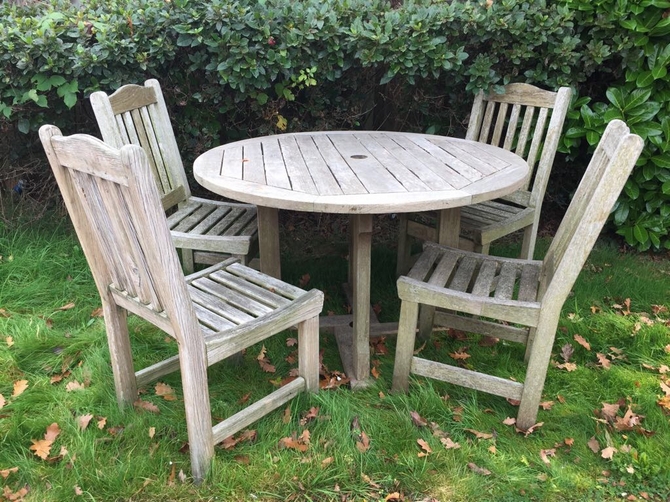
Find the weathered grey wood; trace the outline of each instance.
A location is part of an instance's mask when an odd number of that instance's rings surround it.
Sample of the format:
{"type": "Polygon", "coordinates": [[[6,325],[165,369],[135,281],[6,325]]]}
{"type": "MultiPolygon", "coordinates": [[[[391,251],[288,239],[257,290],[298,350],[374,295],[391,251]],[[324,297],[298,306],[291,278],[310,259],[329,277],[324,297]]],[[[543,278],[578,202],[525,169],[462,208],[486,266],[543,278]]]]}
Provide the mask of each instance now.
{"type": "MultiPolygon", "coordinates": [[[[101,90],[92,94],[90,100],[104,141],[118,149],[126,144],[137,144],[145,150],[166,211],[177,208],[170,217],[174,245],[183,250],[183,269],[189,274],[204,255],[191,250],[241,257],[246,262],[252,258],[250,254],[255,250],[258,232],[255,206],[237,204],[192,197],[162,92],[158,81],[150,79],[142,86],[131,84],[123,86],[109,96],[101,90]],[[245,209],[245,214],[227,210],[233,208],[245,209]],[[208,218],[216,218],[215,222],[207,222],[208,218]]],[[[252,162],[246,167],[251,175],[264,176],[263,165],[256,167],[252,162]]],[[[210,255],[206,255],[206,265],[211,263],[210,255]]]]}
{"type": "MultiPolygon", "coordinates": [[[[407,276],[401,276],[397,283],[401,306],[401,320],[399,325],[393,386],[395,390],[406,391],[409,372],[521,401],[516,426],[525,430],[535,424],[556,332],[560,311],[643,147],[642,138],[631,133],[623,122],[615,120],[608,125],[549,249],[543,261],[492,257],[430,243],[424,244],[424,250],[407,276]],[[445,309],[434,314],[434,324],[526,344],[526,374],[523,383],[412,356],[417,321],[423,333],[425,319],[418,319],[419,306],[423,310],[445,309]],[[445,262],[457,263],[455,273],[445,273],[445,262]]],[[[475,119],[486,123],[493,115],[477,112],[475,119]]]]}
{"type": "Polygon", "coordinates": [[[281,278],[281,266],[279,236],[279,229],[278,210],[272,207],[258,206],[258,224],[259,232],[263,237],[259,242],[259,251],[261,259],[260,270],[266,274],[277,278],[281,278]]]}
{"type": "Polygon", "coordinates": [[[441,380],[450,383],[464,387],[486,392],[495,395],[517,400],[521,400],[523,387],[521,383],[449,365],[416,357],[413,357],[411,368],[412,373],[422,376],[441,380]]]}
{"type": "Polygon", "coordinates": [[[350,256],[350,267],[355,273],[350,274],[353,286],[353,304],[355,308],[354,313],[353,330],[354,342],[353,355],[354,375],[357,380],[365,380],[369,377],[370,365],[369,340],[370,310],[369,294],[370,288],[372,215],[352,215],[351,220],[353,251],[350,256]]]}
{"type": "MultiPolygon", "coordinates": [[[[528,84],[517,83],[508,85],[502,94],[480,92],[475,99],[471,112],[466,139],[492,144],[514,152],[526,161],[531,170],[521,189],[496,201],[486,201],[463,207],[461,211],[461,238],[471,241],[474,249],[479,252],[488,253],[491,243],[501,237],[523,229],[524,233],[521,258],[532,259],[534,251],[542,203],[566,114],[570,103],[571,92],[570,88],[562,88],[555,92],[546,91],[528,84]],[[534,184],[530,188],[531,178],[534,184]],[[550,111],[551,116],[547,125],[550,111]]],[[[408,270],[410,260],[406,251],[411,245],[403,241],[413,238],[423,241],[430,233],[423,229],[427,225],[416,222],[412,224],[401,223],[405,232],[399,233],[398,276],[408,270]]],[[[408,215],[401,215],[401,221],[412,217],[408,215]]],[[[458,245],[452,241],[451,246],[458,245]]]]}
{"type": "Polygon", "coordinates": [[[91,136],[77,135],[65,138],[55,126],[42,126],[40,137],[93,274],[102,302],[117,398],[120,405],[131,403],[137,398],[138,387],[176,370],[181,372],[192,472],[197,482],[206,477],[216,442],[260,418],[303,390],[317,391],[319,377],[318,316],[323,306],[323,293],[296,288],[229,259],[184,278],[145,149],[135,144],[116,149],[91,136]],[[293,326],[298,326],[299,378],[212,428],[206,367],[293,326]],[[126,317],[128,310],[155,325],[177,340],[178,355],[139,370],[134,370],[126,317]]]}
{"type": "Polygon", "coordinates": [[[213,149],[198,157],[194,164],[194,176],[202,185],[226,197],[258,205],[261,266],[263,272],[280,277],[277,209],[352,214],[349,281],[354,287],[353,342],[348,353],[355,361],[350,377],[355,381],[363,381],[369,374],[369,334],[375,329],[370,326],[369,289],[371,214],[433,209],[442,211],[439,242],[456,245],[459,241],[460,206],[505,195],[522,186],[528,174],[528,164],[513,153],[487,144],[440,136],[408,133],[368,131],[326,131],[284,134],[240,141],[213,149]],[[264,180],[260,174],[261,163],[265,172],[264,180]],[[253,166],[253,171],[244,168],[247,163],[253,166]]]}
{"type": "Polygon", "coordinates": [[[255,422],[272,411],[276,409],[292,399],[305,389],[305,380],[301,377],[297,377],[296,379],[288,383],[277,390],[245,408],[239,412],[231,416],[213,427],[213,442],[216,444],[231,436],[255,422]]]}

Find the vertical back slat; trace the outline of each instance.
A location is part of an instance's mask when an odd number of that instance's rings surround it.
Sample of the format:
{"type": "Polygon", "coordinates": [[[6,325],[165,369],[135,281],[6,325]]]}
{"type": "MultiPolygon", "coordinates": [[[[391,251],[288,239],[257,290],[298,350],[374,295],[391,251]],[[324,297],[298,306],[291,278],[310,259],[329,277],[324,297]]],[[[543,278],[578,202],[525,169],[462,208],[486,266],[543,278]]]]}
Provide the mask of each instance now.
{"type": "Polygon", "coordinates": [[[479,136],[478,141],[488,143],[489,137],[496,105],[496,102],[489,101],[486,106],[486,108],[479,136]]]}
{"type": "Polygon", "coordinates": [[[514,104],[512,107],[504,143],[503,148],[509,151],[512,151],[517,130],[520,113],[522,106],[519,104],[514,104]]]}
{"type": "Polygon", "coordinates": [[[539,111],[532,135],[532,139],[529,151],[526,159],[531,170],[532,171],[534,169],[543,140],[544,136],[546,122],[549,110],[546,108],[541,108],[539,111]]]}
{"type": "MultiPolygon", "coordinates": [[[[525,112],[523,122],[521,128],[519,132],[515,153],[525,159],[527,159],[526,150],[526,145],[530,135],[533,119],[535,112],[535,108],[531,106],[527,106],[525,112]]],[[[532,171],[533,166],[528,165],[532,171]]]]}
{"type": "Polygon", "coordinates": [[[508,103],[500,103],[496,119],[494,128],[493,135],[490,142],[493,146],[499,146],[503,131],[506,125],[507,112],[508,108],[508,103]]]}

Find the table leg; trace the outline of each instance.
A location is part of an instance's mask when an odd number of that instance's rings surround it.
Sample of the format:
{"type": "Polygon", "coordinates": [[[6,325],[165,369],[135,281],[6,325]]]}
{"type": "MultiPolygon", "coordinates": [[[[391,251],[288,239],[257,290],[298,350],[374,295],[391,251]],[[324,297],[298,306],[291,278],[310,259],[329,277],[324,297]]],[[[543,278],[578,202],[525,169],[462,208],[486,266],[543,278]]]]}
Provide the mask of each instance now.
{"type": "Polygon", "coordinates": [[[281,278],[278,213],[278,209],[266,207],[258,206],[257,212],[259,236],[260,271],[276,278],[281,278]]]}
{"type": "Polygon", "coordinates": [[[352,344],[354,379],[358,381],[363,381],[369,378],[370,370],[369,338],[370,334],[370,294],[371,252],[372,215],[367,214],[351,215],[351,251],[349,263],[350,271],[349,273],[353,291],[353,333],[352,344]]]}
{"type": "Polygon", "coordinates": [[[457,248],[459,247],[460,224],[460,208],[458,207],[441,210],[438,219],[438,242],[439,244],[457,248]]]}

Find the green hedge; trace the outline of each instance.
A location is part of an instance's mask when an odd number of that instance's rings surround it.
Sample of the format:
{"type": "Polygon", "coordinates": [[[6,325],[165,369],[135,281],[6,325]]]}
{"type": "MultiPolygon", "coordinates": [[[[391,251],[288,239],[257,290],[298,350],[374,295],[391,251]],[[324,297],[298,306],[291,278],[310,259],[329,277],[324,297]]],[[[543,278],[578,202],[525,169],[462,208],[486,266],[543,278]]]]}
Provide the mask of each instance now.
{"type": "Polygon", "coordinates": [[[596,143],[608,119],[620,116],[647,140],[644,155],[616,209],[615,222],[629,243],[640,248],[669,246],[670,206],[663,205],[670,192],[668,63],[670,47],[667,43],[669,0],[563,0],[558,2],[503,0],[484,2],[407,1],[398,9],[385,0],[227,0],[199,1],[185,0],[85,1],[79,10],[65,1],[54,0],[21,6],[0,4],[0,117],[3,134],[0,153],[14,163],[39,150],[35,132],[42,123],[56,123],[66,132],[97,131],[85,98],[96,89],[111,91],[123,84],[153,77],[160,79],[170,107],[184,157],[188,160],[215,144],[259,134],[314,129],[384,128],[461,134],[475,90],[519,80],[550,88],[571,84],[582,97],[576,98],[562,147],[569,161],[576,157],[580,176],[588,146],[596,143]]]}

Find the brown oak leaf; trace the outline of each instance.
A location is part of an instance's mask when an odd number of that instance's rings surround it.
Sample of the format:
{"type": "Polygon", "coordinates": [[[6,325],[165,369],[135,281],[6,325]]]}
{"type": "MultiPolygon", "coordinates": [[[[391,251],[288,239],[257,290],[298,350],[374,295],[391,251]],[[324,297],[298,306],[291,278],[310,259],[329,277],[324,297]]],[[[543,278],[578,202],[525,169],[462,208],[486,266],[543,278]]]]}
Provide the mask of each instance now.
{"type": "Polygon", "coordinates": [[[595,436],[592,436],[587,443],[588,447],[595,453],[598,453],[600,450],[600,446],[595,436]]]}
{"type": "Polygon", "coordinates": [[[410,413],[410,417],[415,426],[420,427],[426,426],[428,422],[415,411],[411,411],[410,413]]]}
{"type": "Polygon", "coordinates": [[[149,412],[157,414],[161,412],[160,411],[158,407],[154,404],[150,402],[144,401],[140,399],[137,399],[133,404],[137,409],[141,409],[149,412]]]}
{"type": "Polygon", "coordinates": [[[77,420],[77,424],[80,430],[85,430],[88,426],[94,415],[90,414],[85,414],[87,415],[80,416],[77,420]]]}
{"type": "Polygon", "coordinates": [[[458,449],[461,447],[460,444],[455,442],[451,439],[447,437],[443,437],[445,438],[440,438],[440,442],[444,445],[445,449],[458,449]]]}
{"type": "Polygon", "coordinates": [[[46,460],[49,456],[51,447],[53,443],[53,440],[42,439],[40,440],[30,440],[33,444],[28,448],[34,451],[34,454],[41,458],[41,459],[46,460]]]}
{"type": "Polygon", "coordinates": [[[549,457],[555,457],[556,450],[557,449],[554,448],[550,449],[544,449],[540,450],[540,456],[543,462],[547,465],[551,464],[550,463],[549,457]]]}
{"type": "Polygon", "coordinates": [[[19,380],[14,382],[13,386],[13,390],[12,397],[17,397],[20,395],[27,389],[28,385],[28,381],[26,380],[19,380]]]}
{"type": "Polygon", "coordinates": [[[170,385],[162,382],[158,382],[155,386],[155,392],[157,396],[162,397],[167,401],[176,401],[177,399],[175,392],[170,385]]]}
{"type": "Polygon", "coordinates": [[[463,430],[470,432],[475,435],[476,438],[481,439],[490,439],[494,436],[492,435],[494,434],[486,433],[472,429],[467,428],[463,430]]]}
{"type": "Polygon", "coordinates": [[[428,444],[424,439],[420,438],[416,440],[420,447],[423,451],[418,454],[419,457],[427,456],[428,454],[432,453],[432,450],[428,444]]]}
{"type": "Polygon", "coordinates": [[[579,334],[575,334],[574,336],[574,340],[580,345],[590,352],[591,349],[590,344],[580,335],[579,334]]]}

